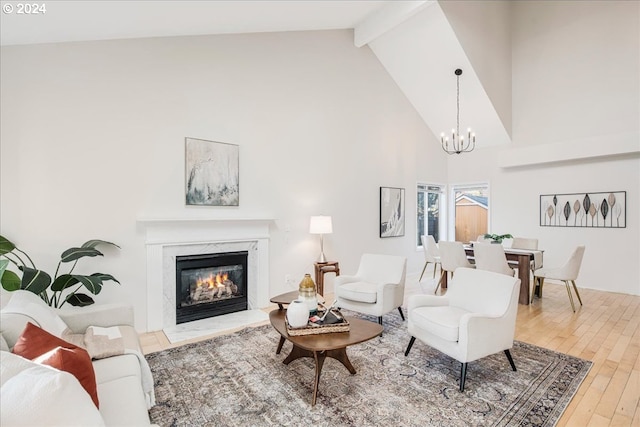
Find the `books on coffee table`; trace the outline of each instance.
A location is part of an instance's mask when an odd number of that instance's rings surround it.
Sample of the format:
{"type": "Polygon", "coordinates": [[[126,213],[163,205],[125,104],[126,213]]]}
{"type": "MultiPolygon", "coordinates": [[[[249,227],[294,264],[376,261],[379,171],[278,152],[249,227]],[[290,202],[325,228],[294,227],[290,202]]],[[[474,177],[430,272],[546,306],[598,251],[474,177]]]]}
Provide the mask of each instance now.
{"type": "Polygon", "coordinates": [[[285,318],[285,322],[288,334],[292,336],[296,336],[318,334],[338,332],[349,332],[349,323],[337,309],[332,310],[321,320],[324,314],[324,311],[319,311],[317,315],[311,317],[306,326],[299,328],[291,328],[285,318]]]}

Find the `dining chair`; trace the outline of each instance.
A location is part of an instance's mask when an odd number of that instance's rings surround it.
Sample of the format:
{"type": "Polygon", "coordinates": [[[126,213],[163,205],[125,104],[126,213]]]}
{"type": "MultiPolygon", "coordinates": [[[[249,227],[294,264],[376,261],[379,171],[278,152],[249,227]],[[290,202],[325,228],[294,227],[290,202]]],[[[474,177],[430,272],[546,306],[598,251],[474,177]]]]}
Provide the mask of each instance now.
{"type": "Polygon", "coordinates": [[[439,246],[441,265],[441,275],[435,290],[434,294],[437,292],[447,274],[450,272],[452,278],[457,268],[476,268],[468,259],[462,243],[455,241],[440,241],[439,246]]]}
{"type": "Polygon", "coordinates": [[[516,249],[537,250],[538,248],[538,239],[533,238],[514,237],[510,248],[516,249]]]}
{"type": "Polygon", "coordinates": [[[514,277],[515,271],[508,264],[503,246],[498,244],[482,243],[476,243],[474,246],[474,253],[476,269],[489,271],[514,277]]]}
{"type": "Polygon", "coordinates": [[[562,281],[565,283],[570,302],[573,310],[575,313],[575,307],[569,283],[571,282],[581,306],[582,302],[578,289],[575,282],[578,276],[585,249],[585,246],[581,245],[576,247],[569,258],[563,266],[554,268],[542,268],[534,270],[534,275],[533,288],[531,294],[531,303],[533,303],[536,287],[538,288],[538,292],[540,299],[542,296],[542,289],[545,279],[553,279],[562,281]]]}
{"type": "Polygon", "coordinates": [[[425,262],[422,272],[420,276],[419,281],[421,281],[429,263],[434,263],[433,278],[435,278],[437,267],[440,263],[440,256],[438,247],[433,236],[431,235],[422,235],[421,240],[424,252],[425,262]]]}
{"type": "MultiPolygon", "coordinates": [[[[538,239],[534,238],[514,237],[511,246],[512,249],[519,249],[537,251],[538,249],[538,239]]],[[[542,267],[542,256],[537,256],[530,262],[531,268],[531,272],[537,269],[542,267]]],[[[513,263],[513,264],[517,265],[517,262],[513,263]]]]}

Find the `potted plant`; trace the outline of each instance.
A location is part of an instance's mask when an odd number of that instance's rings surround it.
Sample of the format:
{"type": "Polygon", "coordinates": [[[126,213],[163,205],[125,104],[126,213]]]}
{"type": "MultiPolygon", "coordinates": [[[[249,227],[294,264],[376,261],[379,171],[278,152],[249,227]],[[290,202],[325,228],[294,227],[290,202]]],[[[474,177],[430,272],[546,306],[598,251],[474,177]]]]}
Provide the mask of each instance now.
{"type": "Polygon", "coordinates": [[[510,234],[505,234],[501,235],[495,234],[484,234],[484,238],[486,239],[490,239],[492,243],[501,244],[504,239],[512,238],[514,237],[510,234]]]}
{"type": "Polygon", "coordinates": [[[94,300],[88,294],[79,292],[83,287],[93,295],[99,294],[105,281],[120,282],[111,275],[103,273],[94,273],[90,275],[73,274],[73,270],[81,258],[87,257],[104,256],[96,247],[100,245],[107,245],[119,248],[116,244],[101,240],[89,240],[79,247],[73,247],[66,250],[62,253],[53,277],[44,271],[37,268],[31,258],[5,237],[0,235],[0,281],[4,290],[11,291],[21,289],[30,291],[38,295],[50,306],[60,308],[66,303],[76,306],[85,306],[93,304],[94,300]],[[7,269],[10,263],[16,266],[22,273],[21,279],[16,272],[7,269]],[[61,273],[62,264],[72,263],[68,273],[61,273]]]}

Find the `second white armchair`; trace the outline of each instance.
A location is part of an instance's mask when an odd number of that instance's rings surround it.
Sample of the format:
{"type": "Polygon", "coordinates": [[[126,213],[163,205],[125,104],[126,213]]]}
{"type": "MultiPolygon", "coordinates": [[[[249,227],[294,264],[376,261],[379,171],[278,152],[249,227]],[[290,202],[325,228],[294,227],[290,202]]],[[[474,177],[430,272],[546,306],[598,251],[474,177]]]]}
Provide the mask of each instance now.
{"type": "Polygon", "coordinates": [[[337,277],[334,282],[336,299],[338,307],[343,308],[378,317],[378,322],[382,325],[382,316],[397,308],[404,321],[404,316],[401,308],[404,298],[404,293],[406,270],[406,258],[398,256],[373,254],[363,254],[360,261],[359,267],[354,276],[342,275],[337,277]]]}
{"type": "Polygon", "coordinates": [[[404,356],[408,356],[416,338],[433,348],[461,362],[460,382],[459,387],[461,393],[464,389],[468,363],[503,350],[513,371],[517,371],[509,350],[513,347],[520,281],[518,278],[492,272],[465,268],[459,268],[456,272],[451,285],[445,296],[421,295],[412,295],[408,301],[408,331],[411,338],[404,356]]]}

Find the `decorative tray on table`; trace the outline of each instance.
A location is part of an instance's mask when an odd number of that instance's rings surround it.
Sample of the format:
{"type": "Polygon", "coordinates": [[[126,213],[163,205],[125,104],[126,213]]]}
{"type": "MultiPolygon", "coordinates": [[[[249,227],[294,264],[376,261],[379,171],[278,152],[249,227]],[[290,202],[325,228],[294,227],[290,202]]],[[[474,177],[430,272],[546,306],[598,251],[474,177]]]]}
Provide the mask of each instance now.
{"type": "Polygon", "coordinates": [[[333,309],[323,320],[319,320],[325,315],[325,310],[319,310],[317,315],[311,317],[306,326],[298,328],[291,328],[285,316],[285,322],[288,334],[291,336],[298,336],[320,334],[338,332],[347,332],[351,329],[349,323],[337,309],[333,309]]]}

